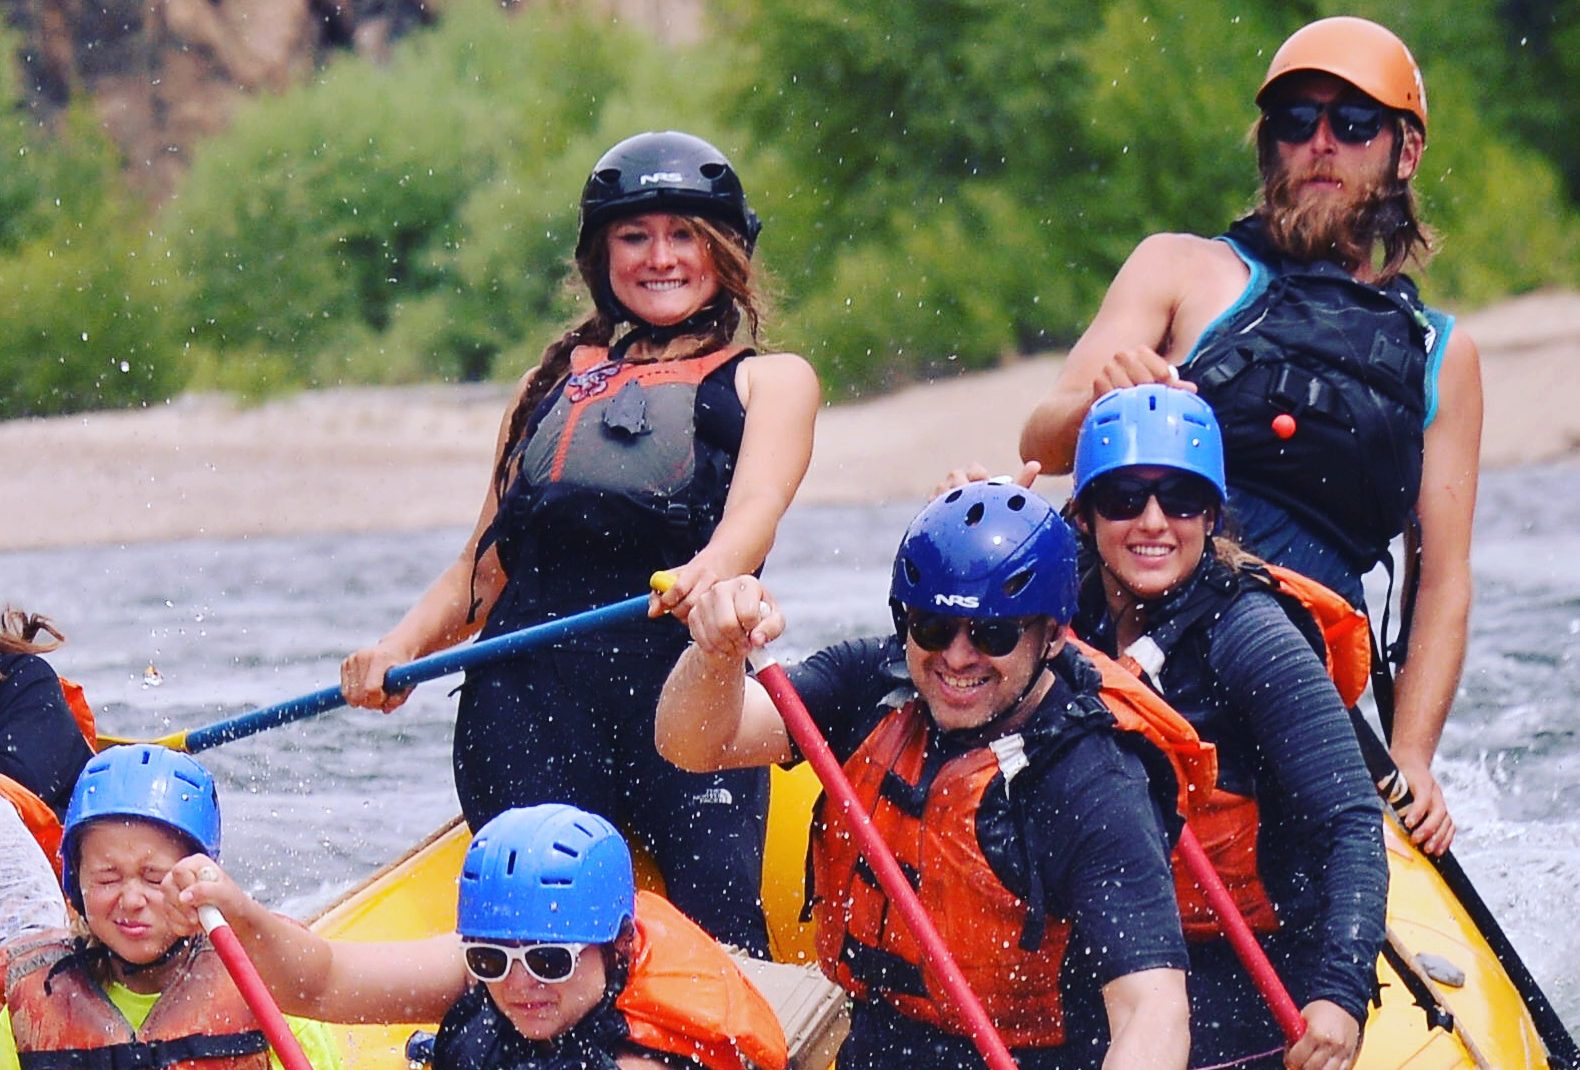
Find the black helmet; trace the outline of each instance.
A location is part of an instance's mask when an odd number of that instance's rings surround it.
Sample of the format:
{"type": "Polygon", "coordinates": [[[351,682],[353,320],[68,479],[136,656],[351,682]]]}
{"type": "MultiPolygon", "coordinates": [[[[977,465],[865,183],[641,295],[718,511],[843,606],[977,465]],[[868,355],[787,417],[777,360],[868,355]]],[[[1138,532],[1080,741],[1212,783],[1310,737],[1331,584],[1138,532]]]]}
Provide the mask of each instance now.
{"type": "Polygon", "coordinates": [[[603,155],[585,184],[580,203],[581,216],[576,251],[580,257],[592,235],[607,223],[623,217],[650,212],[669,212],[700,215],[719,221],[741,235],[749,255],[753,248],[762,223],[749,207],[739,178],[728,159],[716,148],[702,139],[678,131],[642,133],[623,140],[603,155]]]}

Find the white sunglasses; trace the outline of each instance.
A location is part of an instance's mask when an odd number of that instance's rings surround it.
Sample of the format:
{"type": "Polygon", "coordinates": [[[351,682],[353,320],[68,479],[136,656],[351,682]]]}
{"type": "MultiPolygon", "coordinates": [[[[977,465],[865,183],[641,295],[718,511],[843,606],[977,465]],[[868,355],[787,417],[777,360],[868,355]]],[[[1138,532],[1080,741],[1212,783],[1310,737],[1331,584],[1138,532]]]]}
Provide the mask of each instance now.
{"type": "Polygon", "coordinates": [[[507,976],[513,963],[519,962],[530,976],[543,983],[556,984],[566,982],[574,973],[581,954],[588,944],[582,943],[541,943],[514,946],[482,942],[468,942],[463,944],[465,966],[469,973],[478,980],[486,982],[501,981],[507,976]]]}

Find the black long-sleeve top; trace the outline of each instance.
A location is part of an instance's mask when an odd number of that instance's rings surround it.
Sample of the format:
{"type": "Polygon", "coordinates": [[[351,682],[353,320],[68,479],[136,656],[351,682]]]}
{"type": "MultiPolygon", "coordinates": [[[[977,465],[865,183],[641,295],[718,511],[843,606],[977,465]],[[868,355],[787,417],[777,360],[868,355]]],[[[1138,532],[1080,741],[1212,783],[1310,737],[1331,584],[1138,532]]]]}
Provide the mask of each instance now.
{"type": "MultiPolygon", "coordinates": [[[[1388,870],[1381,829],[1381,805],[1364,764],[1349,716],[1313,647],[1271,593],[1243,589],[1217,614],[1207,614],[1176,642],[1158,676],[1163,696],[1219,748],[1220,788],[1256,797],[1259,810],[1258,869],[1282,925],[1266,944],[1298,1005],[1317,999],[1331,1000],[1363,1023],[1375,985],[1375,961],[1384,938],[1388,870]]],[[[1242,968],[1217,940],[1192,944],[1193,1066],[1279,1045],[1279,1034],[1242,968]]],[[[1104,615],[1084,615],[1085,636],[1101,649],[1114,652],[1113,628],[1104,615]]],[[[1148,628],[1154,631],[1189,600],[1188,589],[1149,609],[1148,628]]]]}

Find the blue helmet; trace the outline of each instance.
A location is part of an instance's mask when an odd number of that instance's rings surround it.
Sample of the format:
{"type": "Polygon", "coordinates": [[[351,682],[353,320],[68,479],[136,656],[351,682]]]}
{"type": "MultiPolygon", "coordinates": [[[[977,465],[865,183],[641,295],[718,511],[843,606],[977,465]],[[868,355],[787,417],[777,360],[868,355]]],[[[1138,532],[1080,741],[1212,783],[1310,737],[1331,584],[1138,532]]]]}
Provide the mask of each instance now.
{"type": "Polygon", "coordinates": [[[87,824],[108,817],[133,818],[152,822],[178,833],[196,849],[217,858],[221,841],[221,822],[215,782],[207,770],[189,755],[156,745],[137,744],[112,747],[88,760],[76,783],[65,815],[62,846],[64,888],[73,905],[83,910],[80,882],[76,873],[79,837],[87,824]]]}
{"type": "Polygon", "coordinates": [[[465,857],[459,883],[458,933],[465,939],[497,941],[605,943],[615,940],[625,923],[634,917],[635,891],[631,854],[621,834],[605,819],[567,804],[545,804],[509,810],[493,818],[476,833],[465,857]]]}
{"type": "Polygon", "coordinates": [[[1017,485],[993,482],[973,482],[945,493],[928,504],[911,523],[902,540],[894,562],[889,599],[899,622],[902,606],[962,617],[1010,617],[1045,616],[1066,624],[1075,612],[1077,586],[1076,541],[1069,527],[1045,499],[1017,485]]]}
{"type": "Polygon", "coordinates": [[[1081,426],[1074,457],[1074,496],[1079,498],[1093,480],[1113,470],[1131,466],[1154,466],[1176,469],[1201,477],[1216,489],[1220,504],[1227,498],[1221,430],[1210,405],[1198,395],[1173,387],[1153,384],[1114,390],[1104,395],[1089,410],[1081,426]]]}

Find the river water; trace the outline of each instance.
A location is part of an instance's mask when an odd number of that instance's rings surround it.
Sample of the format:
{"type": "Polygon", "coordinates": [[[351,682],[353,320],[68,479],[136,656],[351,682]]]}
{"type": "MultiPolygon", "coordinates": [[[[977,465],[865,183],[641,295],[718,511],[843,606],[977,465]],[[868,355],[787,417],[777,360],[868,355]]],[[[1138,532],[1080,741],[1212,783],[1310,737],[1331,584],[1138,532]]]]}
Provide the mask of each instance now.
{"type": "MultiPolygon", "coordinates": [[[[86,687],[107,733],[145,737],[199,725],[336,683],[340,656],[385,631],[460,548],[464,530],[417,533],[183,542],[0,554],[0,600],[54,617],[72,639],[51,661],[86,687]]],[[[1476,593],[1465,679],[1440,751],[1439,772],[1461,829],[1455,852],[1571,1028],[1580,1027],[1580,929],[1572,912],[1580,869],[1580,466],[1565,464],[1488,472],[1484,475],[1473,559],[1476,593]]],[[[233,872],[260,898],[295,913],[309,912],[456,813],[449,755],[453,699],[444,683],[429,683],[393,716],[342,710],[207,751],[202,758],[219,779],[225,816],[225,856],[233,872]]],[[[787,518],[766,575],[791,621],[781,654],[793,657],[839,637],[888,628],[885,596],[889,558],[912,507],[796,507],[787,518]]]]}

